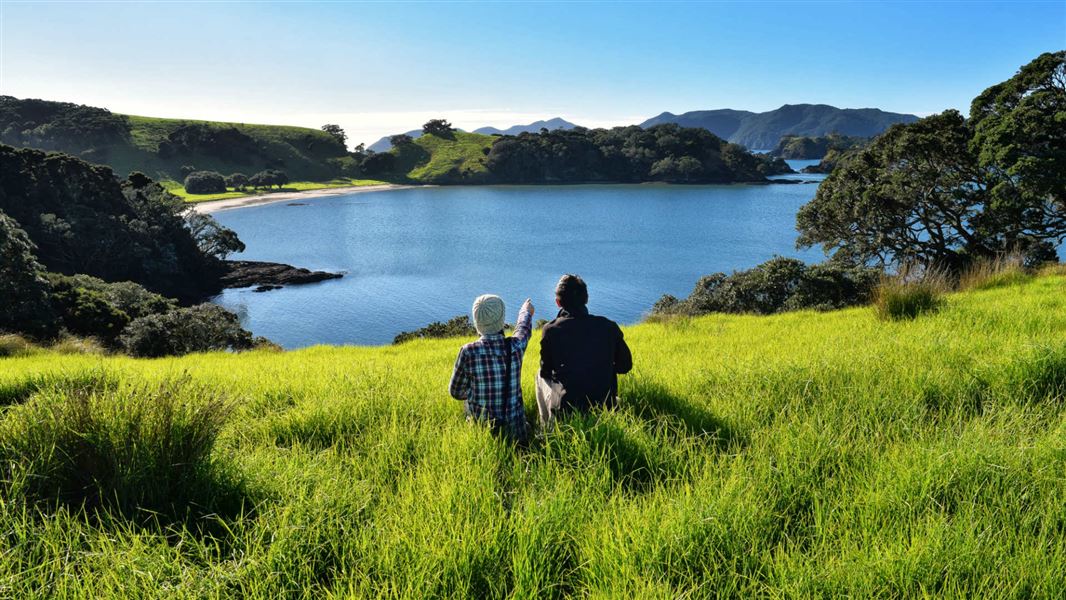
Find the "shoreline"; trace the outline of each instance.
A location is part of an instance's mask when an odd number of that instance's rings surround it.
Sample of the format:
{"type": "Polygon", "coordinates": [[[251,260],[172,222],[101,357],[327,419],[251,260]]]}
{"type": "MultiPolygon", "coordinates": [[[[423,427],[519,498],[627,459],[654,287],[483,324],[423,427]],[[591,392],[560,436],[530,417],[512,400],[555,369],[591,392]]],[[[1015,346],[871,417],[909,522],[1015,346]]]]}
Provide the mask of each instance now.
{"type": "Polygon", "coordinates": [[[402,189],[408,189],[426,186],[396,184],[382,184],[377,185],[338,187],[254,195],[235,198],[188,203],[191,209],[202,214],[208,214],[220,211],[301,199],[312,199],[340,195],[402,189]]]}

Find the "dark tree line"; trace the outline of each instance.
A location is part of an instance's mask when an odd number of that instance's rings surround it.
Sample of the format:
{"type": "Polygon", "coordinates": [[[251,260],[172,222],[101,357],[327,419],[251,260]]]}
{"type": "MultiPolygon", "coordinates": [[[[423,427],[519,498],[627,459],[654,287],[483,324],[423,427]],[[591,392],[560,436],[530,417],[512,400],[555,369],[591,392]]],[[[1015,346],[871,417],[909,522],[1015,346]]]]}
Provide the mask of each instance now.
{"type": "Polygon", "coordinates": [[[681,183],[763,182],[767,175],[790,171],[783,161],[754,155],[740,146],[726,142],[703,128],[685,128],[672,123],[643,129],[636,126],[589,130],[584,128],[548,131],[500,137],[493,145],[485,164],[496,181],[512,183],[640,182],[657,181],[681,183]]]}

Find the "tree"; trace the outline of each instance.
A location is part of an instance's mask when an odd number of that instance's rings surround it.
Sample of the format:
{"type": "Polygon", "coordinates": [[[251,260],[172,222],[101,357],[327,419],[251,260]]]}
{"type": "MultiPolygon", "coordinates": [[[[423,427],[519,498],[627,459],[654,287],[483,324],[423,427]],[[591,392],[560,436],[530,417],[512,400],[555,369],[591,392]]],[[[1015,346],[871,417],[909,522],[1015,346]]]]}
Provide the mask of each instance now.
{"type": "Polygon", "coordinates": [[[333,124],[327,124],[322,126],[321,125],[321,130],[329,134],[339,142],[343,146],[346,148],[347,136],[344,130],[339,125],[333,124]]]}
{"type": "Polygon", "coordinates": [[[180,175],[183,180],[189,175],[198,170],[194,166],[188,165],[184,165],[179,168],[180,175]]]}
{"type": "Polygon", "coordinates": [[[225,178],[219,173],[212,171],[195,171],[186,176],[184,183],[184,188],[187,193],[194,194],[203,194],[222,193],[226,191],[226,187],[225,178]]]}
{"type": "Polygon", "coordinates": [[[814,200],[802,208],[797,217],[800,246],[819,244],[839,258],[857,263],[876,261],[884,264],[911,262],[956,270],[975,259],[1015,251],[1023,252],[1031,263],[1053,257],[1055,245],[1066,239],[1066,77],[1063,72],[1066,53],[1043,54],[1008,81],[988,89],[975,100],[969,123],[957,111],[948,111],[905,125],[894,125],[869,146],[845,158],[819,187],[814,200]]]}
{"type": "Polygon", "coordinates": [[[256,189],[263,187],[268,188],[276,184],[280,188],[285,184],[289,183],[289,179],[286,173],[282,171],[274,169],[266,169],[255,174],[249,179],[249,183],[256,189]]]}
{"type": "Polygon", "coordinates": [[[1055,244],[1062,243],[1066,230],[1066,51],[1043,54],[1022,68],[1011,79],[986,89],[972,102],[970,126],[973,130],[971,148],[988,179],[987,205],[978,224],[983,233],[994,239],[998,249],[1013,247],[1042,247],[1053,255],[1055,244]]]}
{"type": "Polygon", "coordinates": [[[165,313],[145,316],[133,320],[124,330],[120,339],[122,346],[133,356],[154,357],[217,350],[241,350],[253,347],[253,336],[241,327],[237,315],[213,304],[202,304],[165,313]]]}
{"type": "Polygon", "coordinates": [[[192,210],[186,212],[185,222],[201,252],[205,255],[214,257],[223,261],[229,254],[243,252],[246,247],[233,230],[222,226],[212,216],[192,210]]]}
{"type": "Polygon", "coordinates": [[[26,232],[19,227],[16,221],[0,210],[0,307],[0,331],[20,332],[36,337],[47,337],[55,333],[54,316],[49,300],[50,286],[43,276],[43,268],[34,255],[35,247],[26,232]]]}
{"type": "Polygon", "coordinates": [[[385,174],[391,172],[395,167],[396,159],[395,155],[389,152],[371,154],[362,161],[360,168],[364,174],[374,176],[385,174]]]}
{"type": "Polygon", "coordinates": [[[454,129],[450,123],[444,119],[432,119],[424,124],[422,129],[424,135],[435,135],[439,137],[449,138],[453,136],[454,129]]]}
{"type": "Polygon", "coordinates": [[[413,139],[410,135],[404,134],[397,134],[390,137],[389,140],[391,146],[395,148],[407,145],[413,143],[413,139]]]}
{"type": "Polygon", "coordinates": [[[249,179],[245,174],[237,172],[225,177],[225,185],[234,189],[237,191],[243,191],[249,183],[249,179]]]}

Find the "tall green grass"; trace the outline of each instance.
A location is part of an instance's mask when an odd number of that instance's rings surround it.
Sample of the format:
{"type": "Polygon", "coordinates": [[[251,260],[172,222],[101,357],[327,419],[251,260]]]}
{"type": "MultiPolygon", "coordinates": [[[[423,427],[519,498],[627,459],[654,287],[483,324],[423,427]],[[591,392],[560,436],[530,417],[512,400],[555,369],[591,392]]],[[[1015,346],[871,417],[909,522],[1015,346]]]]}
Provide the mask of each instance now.
{"type": "MultiPolygon", "coordinates": [[[[564,422],[520,449],[463,420],[460,405],[444,393],[459,340],[421,340],[385,348],[315,348],[283,353],[207,354],[156,360],[40,352],[0,359],[0,392],[9,406],[0,420],[7,472],[36,462],[38,430],[73,392],[92,386],[96,430],[135,445],[181,438],[174,427],[157,436],[115,436],[164,389],[187,416],[221,396],[231,408],[203,460],[230,475],[199,484],[208,494],[181,499],[193,508],[179,517],[148,502],[142,511],[112,504],[43,503],[9,474],[0,488],[0,589],[12,597],[660,597],[1061,597],[1066,581],[1066,417],[1066,276],[1050,275],[1013,285],[945,296],[939,310],[914,320],[884,321],[870,308],[763,316],[715,315],[625,328],[636,359],[635,373],[622,378],[620,409],[564,422]],[[238,498],[240,502],[197,508],[204,498],[238,498]]],[[[117,461],[154,482],[168,469],[116,444],[117,461]]],[[[538,342],[534,338],[522,376],[530,416],[538,342]]]]}

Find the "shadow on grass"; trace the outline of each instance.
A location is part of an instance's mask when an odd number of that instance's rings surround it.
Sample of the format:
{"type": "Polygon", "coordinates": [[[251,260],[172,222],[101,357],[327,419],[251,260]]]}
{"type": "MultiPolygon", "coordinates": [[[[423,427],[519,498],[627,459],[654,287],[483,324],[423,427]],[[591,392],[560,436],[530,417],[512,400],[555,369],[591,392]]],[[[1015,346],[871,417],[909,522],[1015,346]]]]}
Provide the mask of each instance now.
{"type": "Polygon", "coordinates": [[[78,390],[83,393],[102,392],[117,387],[119,380],[99,367],[82,371],[41,374],[5,383],[0,383],[0,406],[9,406],[26,402],[36,393],[53,388],[60,388],[72,390],[78,390]]]}
{"type": "Polygon", "coordinates": [[[637,378],[626,389],[621,401],[622,406],[636,417],[647,420],[663,420],[679,426],[687,435],[701,438],[719,451],[736,451],[748,445],[747,436],[738,431],[726,421],[708,410],[674,394],[664,386],[651,380],[637,378]]]}

